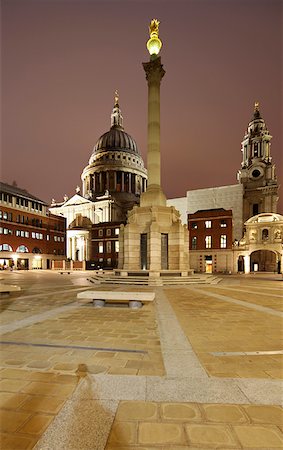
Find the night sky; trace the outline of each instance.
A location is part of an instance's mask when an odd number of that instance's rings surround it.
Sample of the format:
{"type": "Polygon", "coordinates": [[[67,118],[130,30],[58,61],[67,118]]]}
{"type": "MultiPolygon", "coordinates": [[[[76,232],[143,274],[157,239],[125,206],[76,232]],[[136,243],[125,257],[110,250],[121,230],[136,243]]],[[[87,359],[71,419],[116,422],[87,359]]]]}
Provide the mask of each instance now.
{"type": "MultiPolygon", "coordinates": [[[[282,181],[282,0],[167,0],[159,1],[127,0],[2,0],[2,101],[1,180],[8,183],[14,182],[50,204],[51,198],[62,201],[64,194],[73,195],[83,169],[87,164],[97,139],[110,128],[110,116],[113,106],[115,88],[119,91],[125,130],[134,137],[146,164],[147,128],[147,84],[141,63],[149,60],[146,44],[150,19],[160,19],[160,37],[163,43],[161,57],[166,73],[161,85],[161,137],[162,185],[167,198],[182,197],[190,189],[236,184],[236,174],[242,160],[241,143],[248,123],[253,117],[254,101],[260,101],[260,111],[272,136],[271,154],[276,165],[278,179],[282,181]]],[[[283,213],[283,190],[279,211],[283,213]]]]}

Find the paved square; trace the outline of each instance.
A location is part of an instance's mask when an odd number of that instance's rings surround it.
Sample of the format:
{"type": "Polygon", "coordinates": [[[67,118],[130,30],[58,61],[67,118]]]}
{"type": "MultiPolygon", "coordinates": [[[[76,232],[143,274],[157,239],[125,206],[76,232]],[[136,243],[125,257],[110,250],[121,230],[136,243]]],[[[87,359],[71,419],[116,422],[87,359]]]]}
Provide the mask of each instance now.
{"type": "MultiPolygon", "coordinates": [[[[119,307],[95,309],[90,305],[77,305],[76,293],[93,287],[87,282],[88,273],[81,272],[68,275],[44,272],[1,272],[1,282],[20,285],[23,291],[1,299],[1,368],[0,373],[1,449],[83,449],[131,450],[206,448],[264,449],[283,448],[282,383],[283,365],[282,282],[277,275],[226,276],[216,285],[201,285],[155,288],[156,302],[135,311],[119,307]]],[[[113,289],[135,290],[135,287],[113,286],[113,289]]],[[[136,289],[153,290],[146,286],[136,289]]]]}

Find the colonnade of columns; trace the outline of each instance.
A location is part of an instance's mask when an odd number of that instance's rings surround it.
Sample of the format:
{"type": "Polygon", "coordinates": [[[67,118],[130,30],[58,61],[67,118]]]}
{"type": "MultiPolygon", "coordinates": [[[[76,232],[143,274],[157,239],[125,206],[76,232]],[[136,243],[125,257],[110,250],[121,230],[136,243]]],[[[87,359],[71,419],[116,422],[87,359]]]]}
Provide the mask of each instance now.
{"type": "Polygon", "coordinates": [[[146,178],[131,172],[113,171],[104,171],[95,173],[88,176],[84,181],[85,192],[92,191],[98,193],[102,193],[106,191],[106,190],[118,192],[126,192],[136,194],[140,194],[146,190],[146,178]]]}
{"type": "Polygon", "coordinates": [[[73,236],[68,238],[67,241],[67,257],[75,261],[77,260],[80,261],[87,260],[89,259],[88,242],[88,238],[85,236],[79,235],[81,236],[73,236]]]}

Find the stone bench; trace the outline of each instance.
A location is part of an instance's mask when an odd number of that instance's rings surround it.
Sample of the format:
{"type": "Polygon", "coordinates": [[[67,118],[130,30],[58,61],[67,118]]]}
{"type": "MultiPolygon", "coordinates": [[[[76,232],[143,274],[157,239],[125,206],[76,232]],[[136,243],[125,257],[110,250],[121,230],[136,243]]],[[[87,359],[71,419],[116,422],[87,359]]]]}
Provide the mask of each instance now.
{"type": "Polygon", "coordinates": [[[78,302],[81,303],[87,303],[92,299],[94,307],[99,308],[104,307],[106,303],[128,303],[130,308],[136,309],[137,308],[141,308],[144,303],[151,302],[155,299],[155,292],[136,292],[108,291],[104,291],[100,290],[96,291],[92,290],[87,290],[89,291],[84,291],[77,294],[78,302]]]}
{"type": "Polygon", "coordinates": [[[22,289],[18,286],[14,285],[10,285],[2,284],[1,282],[0,287],[0,294],[1,296],[8,295],[12,292],[20,291],[22,289]]]}

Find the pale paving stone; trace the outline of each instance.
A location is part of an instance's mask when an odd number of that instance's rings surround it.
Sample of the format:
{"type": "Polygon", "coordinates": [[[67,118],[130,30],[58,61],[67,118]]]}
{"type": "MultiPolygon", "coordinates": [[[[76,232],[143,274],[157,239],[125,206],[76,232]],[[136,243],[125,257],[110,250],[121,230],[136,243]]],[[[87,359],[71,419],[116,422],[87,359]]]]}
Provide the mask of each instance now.
{"type": "Polygon", "coordinates": [[[65,401],[64,399],[59,399],[55,397],[41,396],[31,396],[31,395],[21,404],[20,409],[21,411],[42,412],[46,413],[55,414],[59,412],[65,401]]]}
{"type": "Polygon", "coordinates": [[[233,423],[247,423],[248,419],[239,406],[235,405],[209,405],[201,404],[200,406],[204,411],[205,416],[208,421],[216,422],[233,423]]]}
{"type": "Polygon", "coordinates": [[[201,412],[199,408],[196,404],[176,403],[166,403],[160,405],[160,411],[162,420],[176,420],[184,422],[185,421],[201,421],[202,417],[201,416],[201,412]]]}
{"type": "Polygon", "coordinates": [[[30,385],[30,381],[26,380],[10,379],[2,379],[0,382],[0,387],[1,391],[12,392],[17,392],[22,389],[25,388],[26,388],[30,385]]]}
{"type": "Polygon", "coordinates": [[[32,417],[21,427],[17,430],[21,433],[32,434],[42,434],[54,418],[54,416],[52,415],[37,414],[32,417]]]}
{"type": "Polygon", "coordinates": [[[236,425],[233,427],[241,443],[244,447],[251,448],[264,448],[268,449],[275,448],[283,448],[283,435],[281,431],[276,427],[269,426],[249,425],[236,425]]]}
{"type": "Polygon", "coordinates": [[[19,407],[26,400],[30,397],[26,394],[6,392],[0,392],[0,408],[8,409],[12,409],[13,410],[19,407]]]}
{"type": "Polygon", "coordinates": [[[0,439],[1,445],[3,450],[32,450],[37,440],[33,437],[29,437],[31,438],[25,436],[13,435],[1,433],[0,439]]]}
{"type": "Polygon", "coordinates": [[[196,445],[209,446],[215,445],[214,449],[221,446],[227,446],[231,448],[238,446],[238,442],[236,442],[228,426],[224,425],[200,424],[186,424],[185,429],[189,439],[189,442],[196,445]]]}
{"type": "Polygon", "coordinates": [[[4,432],[14,432],[27,421],[28,418],[31,417],[31,413],[27,412],[11,411],[5,410],[1,409],[3,410],[0,410],[0,416],[1,430],[4,432]]]}
{"type": "Polygon", "coordinates": [[[136,401],[123,401],[119,403],[119,407],[115,419],[116,421],[147,420],[153,420],[157,419],[158,409],[157,404],[152,402],[136,401]]]}
{"type": "Polygon", "coordinates": [[[272,406],[252,405],[245,405],[243,407],[253,423],[265,423],[269,424],[269,423],[280,426],[283,426],[283,409],[278,406],[272,406]]]}
{"type": "Polygon", "coordinates": [[[66,385],[51,383],[37,382],[33,382],[33,381],[21,389],[22,392],[34,395],[45,395],[62,397],[64,398],[70,395],[71,395],[75,388],[75,386],[66,384],[66,385]]]}
{"type": "Polygon", "coordinates": [[[115,422],[111,429],[110,435],[108,441],[111,444],[120,444],[118,445],[125,444],[123,445],[130,444],[135,444],[137,441],[137,424],[133,422],[115,422]]]}
{"type": "Polygon", "coordinates": [[[139,424],[138,435],[138,443],[143,444],[141,445],[148,444],[152,445],[157,444],[182,444],[186,443],[186,441],[182,426],[176,423],[148,423],[142,422],[139,424]]]}

